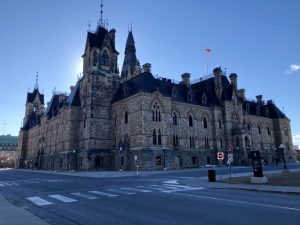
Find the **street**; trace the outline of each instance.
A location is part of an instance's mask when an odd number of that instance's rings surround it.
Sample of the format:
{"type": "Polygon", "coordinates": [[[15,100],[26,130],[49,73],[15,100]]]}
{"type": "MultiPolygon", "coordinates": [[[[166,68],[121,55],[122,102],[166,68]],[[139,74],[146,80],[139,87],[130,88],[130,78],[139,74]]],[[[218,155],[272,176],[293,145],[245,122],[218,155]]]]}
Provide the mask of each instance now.
{"type": "MultiPolygon", "coordinates": [[[[137,176],[113,178],[95,178],[67,176],[51,173],[26,172],[15,170],[0,170],[0,192],[8,201],[17,206],[28,210],[32,213],[50,224],[120,224],[124,225],[141,224],[169,224],[176,225],[191,224],[239,225],[268,224],[277,225],[299,224],[300,218],[300,196],[283,194],[236,190],[218,189],[209,189],[187,185],[183,182],[187,179],[194,179],[200,176],[204,177],[208,174],[206,169],[201,170],[181,171],[180,170],[169,173],[151,174],[142,173],[137,176]]],[[[233,168],[233,172],[246,172],[252,169],[251,168],[233,168]]],[[[217,174],[224,174],[228,173],[228,168],[217,168],[217,174]]],[[[265,170],[272,170],[274,167],[265,167],[265,170]]]]}

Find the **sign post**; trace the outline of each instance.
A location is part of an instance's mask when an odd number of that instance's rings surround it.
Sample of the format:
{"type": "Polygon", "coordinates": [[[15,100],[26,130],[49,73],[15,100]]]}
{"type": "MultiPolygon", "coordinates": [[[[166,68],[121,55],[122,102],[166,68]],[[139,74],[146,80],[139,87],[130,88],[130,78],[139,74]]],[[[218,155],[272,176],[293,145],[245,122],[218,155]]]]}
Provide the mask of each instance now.
{"type": "Polygon", "coordinates": [[[136,175],[140,174],[139,173],[138,170],[137,159],[137,155],[134,156],[136,168],[136,175]]]}
{"type": "Polygon", "coordinates": [[[228,155],[227,154],[228,158],[227,164],[229,165],[229,171],[230,185],[231,183],[231,176],[232,178],[231,169],[231,164],[233,160],[233,149],[232,145],[228,145],[227,149],[228,155]]]}

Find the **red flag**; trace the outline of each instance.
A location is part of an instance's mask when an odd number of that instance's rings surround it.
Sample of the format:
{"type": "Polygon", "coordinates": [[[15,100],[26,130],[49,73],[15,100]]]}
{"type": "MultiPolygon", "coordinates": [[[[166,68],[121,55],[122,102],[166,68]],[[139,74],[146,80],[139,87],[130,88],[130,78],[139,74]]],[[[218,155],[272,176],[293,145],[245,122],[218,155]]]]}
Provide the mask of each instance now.
{"type": "Polygon", "coordinates": [[[206,51],[209,52],[211,52],[211,49],[207,49],[206,47],[206,51]]]}

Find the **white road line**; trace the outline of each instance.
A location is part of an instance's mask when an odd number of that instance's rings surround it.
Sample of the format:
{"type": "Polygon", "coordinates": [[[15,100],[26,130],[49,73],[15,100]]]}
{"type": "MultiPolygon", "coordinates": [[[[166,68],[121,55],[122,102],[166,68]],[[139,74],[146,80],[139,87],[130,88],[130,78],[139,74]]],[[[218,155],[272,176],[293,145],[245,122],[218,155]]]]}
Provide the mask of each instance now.
{"type": "Polygon", "coordinates": [[[183,191],[200,190],[205,189],[201,187],[191,187],[189,188],[179,189],[175,190],[177,189],[173,190],[163,191],[165,193],[182,192],[183,191]]]}
{"type": "Polygon", "coordinates": [[[163,185],[166,186],[181,188],[190,188],[193,186],[179,185],[165,184],[163,185]]]}
{"type": "Polygon", "coordinates": [[[124,187],[119,189],[126,190],[133,191],[146,193],[151,192],[153,191],[149,190],[143,189],[134,188],[130,188],[124,187]]]}
{"type": "Polygon", "coordinates": [[[6,186],[4,184],[0,183],[0,186],[3,186],[1,187],[6,186]]]}
{"type": "Polygon", "coordinates": [[[160,191],[166,191],[170,189],[166,187],[162,187],[158,185],[151,185],[147,188],[149,188],[160,191]]]}
{"type": "Polygon", "coordinates": [[[13,185],[7,182],[2,182],[2,184],[4,184],[6,186],[13,186],[13,185]]]}
{"type": "Polygon", "coordinates": [[[96,191],[88,191],[91,193],[104,196],[111,197],[117,197],[118,195],[108,193],[104,192],[96,191]]]}
{"type": "Polygon", "coordinates": [[[123,194],[132,195],[137,193],[132,192],[128,192],[114,189],[107,189],[107,191],[118,193],[123,194]]]}
{"type": "Polygon", "coordinates": [[[48,196],[55,199],[66,203],[73,202],[77,201],[77,200],[64,196],[56,194],[57,195],[50,195],[48,196]]]}
{"type": "Polygon", "coordinates": [[[41,206],[45,205],[49,205],[54,204],[41,198],[36,196],[32,196],[34,197],[29,197],[25,198],[27,199],[36,205],[41,206]]]}
{"type": "Polygon", "coordinates": [[[177,195],[181,195],[185,196],[201,198],[214,200],[230,202],[244,204],[250,205],[254,205],[258,206],[274,208],[283,209],[287,210],[300,211],[300,208],[285,207],[273,205],[263,204],[251,202],[240,201],[236,200],[227,199],[219,198],[204,196],[196,195],[181,193],[173,193],[177,195]]]}
{"type": "Polygon", "coordinates": [[[98,197],[93,196],[78,192],[74,192],[76,193],[70,193],[73,195],[88,199],[93,200],[94,199],[98,199],[98,197]]]}
{"type": "Polygon", "coordinates": [[[166,180],[168,181],[164,181],[163,183],[170,184],[178,184],[178,180],[166,180]]]}

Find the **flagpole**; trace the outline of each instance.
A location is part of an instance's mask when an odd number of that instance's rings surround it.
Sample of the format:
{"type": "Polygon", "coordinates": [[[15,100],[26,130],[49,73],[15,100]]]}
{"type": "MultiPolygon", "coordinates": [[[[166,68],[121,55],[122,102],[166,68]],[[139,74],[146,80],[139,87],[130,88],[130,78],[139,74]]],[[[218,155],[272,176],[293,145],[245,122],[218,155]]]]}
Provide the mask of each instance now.
{"type": "Polygon", "coordinates": [[[206,51],[206,67],[207,77],[208,75],[208,53],[206,49],[205,53],[206,51]]]}

